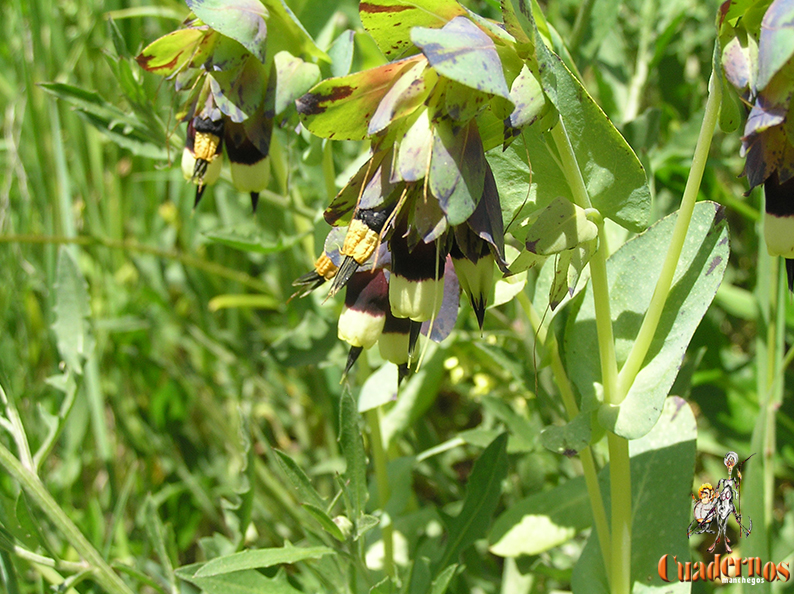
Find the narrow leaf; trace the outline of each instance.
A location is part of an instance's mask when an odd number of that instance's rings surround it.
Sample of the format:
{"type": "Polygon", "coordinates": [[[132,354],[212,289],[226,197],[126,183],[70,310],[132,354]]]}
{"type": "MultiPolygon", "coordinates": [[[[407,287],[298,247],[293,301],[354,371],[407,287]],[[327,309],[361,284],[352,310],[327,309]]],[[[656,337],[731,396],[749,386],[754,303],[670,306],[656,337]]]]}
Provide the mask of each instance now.
{"type": "Polygon", "coordinates": [[[345,542],[346,538],[341,529],[322,508],[307,503],[303,503],[303,508],[320,524],[323,529],[340,542],[345,542]]]}
{"type": "Polygon", "coordinates": [[[488,446],[474,465],[467,487],[467,491],[462,510],[458,516],[449,520],[448,540],[442,559],[437,567],[444,568],[477,539],[485,535],[490,524],[492,515],[497,507],[502,490],[502,483],[508,473],[507,446],[507,433],[502,433],[488,446]]]}
{"type": "Polygon", "coordinates": [[[186,571],[177,571],[178,577],[194,584],[206,594],[302,594],[299,590],[295,589],[289,582],[283,570],[279,570],[275,577],[269,578],[256,570],[248,569],[225,574],[209,576],[196,576],[186,571]]]}
{"type": "Polygon", "coordinates": [[[355,519],[356,522],[364,512],[368,496],[366,470],[366,458],[359,423],[359,416],[355,402],[349,393],[342,396],[340,407],[340,446],[346,462],[345,478],[348,482],[355,519]]]}
{"type": "Polygon", "coordinates": [[[206,563],[194,574],[195,578],[216,576],[244,570],[264,568],[282,564],[293,563],[310,559],[316,559],[335,552],[327,547],[318,546],[309,548],[295,547],[270,548],[245,551],[231,555],[214,559],[206,563]]]}
{"type": "Polygon", "coordinates": [[[60,247],[57,270],[57,278],[55,286],[55,310],[56,320],[52,327],[56,336],[59,353],[68,367],[78,373],[82,374],[82,362],[88,354],[90,345],[89,326],[87,318],[90,314],[90,305],[86,282],[74,259],[70,250],[66,247],[60,247]]]}
{"type": "Polygon", "coordinates": [[[319,508],[325,508],[325,501],[318,493],[305,473],[292,458],[280,450],[274,449],[277,461],[284,472],[297,491],[301,502],[310,504],[319,508]]]}

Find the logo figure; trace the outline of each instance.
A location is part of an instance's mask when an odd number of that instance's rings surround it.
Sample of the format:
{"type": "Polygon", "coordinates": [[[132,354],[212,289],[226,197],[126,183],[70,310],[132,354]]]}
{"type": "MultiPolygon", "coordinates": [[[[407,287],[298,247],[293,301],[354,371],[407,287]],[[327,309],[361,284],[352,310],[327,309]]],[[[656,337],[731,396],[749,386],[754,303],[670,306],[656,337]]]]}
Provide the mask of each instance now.
{"type": "Polygon", "coordinates": [[[716,490],[710,483],[704,483],[698,490],[698,494],[694,507],[694,520],[690,525],[687,531],[687,535],[707,533],[716,534],[716,539],[708,550],[713,553],[720,540],[724,539],[726,553],[731,553],[730,540],[727,535],[727,526],[728,520],[733,514],[739,527],[739,536],[743,533],[748,537],[752,529],[752,520],[749,519],[747,528],[742,523],[742,516],[740,510],[740,489],[743,466],[754,454],[739,463],[737,454],[731,451],[725,455],[724,463],[728,471],[728,477],[721,479],[717,484],[716,490]],[[736,469],[736,478],[732,477],[734,468],[736,469]]]}

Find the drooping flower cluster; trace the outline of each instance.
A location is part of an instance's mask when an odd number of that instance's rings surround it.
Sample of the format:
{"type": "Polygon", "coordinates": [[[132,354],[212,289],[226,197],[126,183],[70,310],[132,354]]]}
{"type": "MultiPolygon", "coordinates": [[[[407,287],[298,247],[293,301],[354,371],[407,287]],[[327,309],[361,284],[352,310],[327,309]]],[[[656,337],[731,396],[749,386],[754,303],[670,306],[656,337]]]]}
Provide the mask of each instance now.
{"type": "Polygon", "coordinates": [[[372,336],[377,333],[382,356],[400,366],[402,378],[415,359],[417,342],[422,330],[440,341],[450,332],[457,316],[461,287],[466,294],[482,328],[497,264],[505,271],[502,211],[494,177],[486,159],[477,116],[485,115],[502,123],[514,110],[494,41],[467,17],[455,16],[441,29],[412,28],[411,37],[419,53],[365,72],[323,81],[297,102],[305,126],[313,133],[331,138],[372,139],[371,156],[325,210],[325,221],[334,226],[313,271],[296,280],[302,295],[330,280],[329,297],[347,286],[344,312],[339,321],[339,337],[351,345],[346,373],[362,350],[375,344],[372,336]],[[348,118],[351,112],[365,110],[367,117],[348,118]],[[450,62],[448,53],[459,48],[457,61],[450,62]]]}
{"type": "Polygon", "coordinates": [[[177,115],[178,119],[187,123],[186,141],[181,163],[185,178],[196,185],[195,206],[199,203],[206,187],[216,182],[221,173],[224,147],[230,163],[232,181],[236,189],[250,194],[253,210],[257,207],[260,192],[266,189],[270,178],[269,152],[274,120],[294,115],[294,100],[319,79],[319,67],[294,56],[301,54],[327,59],[281,2],[270,0],[244,2],[217,10],[210,3],[188,0],[187,5],[193,12],[179,29],[153,42],[136,58],[141,67],[174,81],[175,90],[187,95],[177,115]],[[268,21],[281,27],[279,34],[293,41],[291,48],[272,55],[267,51],[273,40],[268,34],[268,21]]]}

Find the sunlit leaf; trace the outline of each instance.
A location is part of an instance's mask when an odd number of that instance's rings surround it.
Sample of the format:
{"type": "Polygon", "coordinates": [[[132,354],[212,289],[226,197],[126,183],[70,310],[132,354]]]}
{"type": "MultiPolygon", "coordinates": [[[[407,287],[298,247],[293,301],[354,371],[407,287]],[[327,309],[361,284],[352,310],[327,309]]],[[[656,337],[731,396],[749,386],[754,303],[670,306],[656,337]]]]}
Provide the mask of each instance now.
{"type": "Polygon", "coordinates": [[[364,27],[375,40],[379,48],[388,59],[400,59],[418,51],[410,41],[411,30],[415,27],[441,28],[453,18],[466,14],[465,10],[456,0],[373,0],[361,2],[359,6],[360,17],[364,27]]]}
{"type": "Polygon", "coordinates": [[[650,192],[643,166],[625,140],[580,83],[556,55],[551,53],[542,42],[538,34],[536,41],[537,53],[541,68],[541,83],[546,94],[562,118],[593,205],[604,215],[632,231],[640,231],[646,227],[650,213],[650,192]]]}
{"type": "Polygon", "coordinates": [[[517,130],[532,124],[540,118],[548,108],[540,83],[533,73],[524,65],[519,75],[513,82],[510,93],[516,109],[509,115],[509,126],[513,129],[512,134],[518,134],[517,130]]]}
{"type": "Polygon", "coordinates": [[[190,59],[197,48],[199,42],[207,35],[207,31],[197,28],[189,28],[175,31],[160,38],[150,44],[137,56],[136,60],[141,67],[151,72],[164,76],[168,76],[179,70],[190,59]]]}
{"type": "Polygon", "coordinates": [[[188,7],[205,23],[220,33],[237,41],[250,52],[264,65],[266,59],[266,53],[267,25],[268,11],[259,0],[186,0],[188,7]]]}
{"type": "Polygon", "coordinates": [[[412,29],[411,38],[414,44],[421,48],[430,63],[441,75],[482,92],[499,96],[511,102],[510,94],[503,74],[502,65],[492,40],[466,17],[456,17],[440,30],[420,27],[412,29]]]}
{"type": "Polygon", "coordinates": [[[280,569],[274,577],[270,578],[256,570],[250,569],[212,576],[198,576],[194,575],[197,566],[187,566],[179,569],[176,574],[179,578],[197,585],[205,594],[252,594],[256,592],[266,592],[270,594],[301,594],[299,590],[295,589],[289,582],[284,571],[280,569]]]}
{"type": "MultiPolygon", "coordinates": [[[[672,397],[665,401],[662,414],[653,430],[644,437],[629,443],[632,507],[631,540],[643,546],[631,546],[631,574],[635,581],[634,592],[683,594],[691,592],[691,583],[677,580],[676,559],[688,559],[691,554],[691,543],[687,538],[686,527],[692,518],[691,506],[687,504],[671,505],[671,502],[691,501],[692,472],[695,462],[696,439],[698,430],[695,418],[689,405],[682,398],[672,397]],[[659,576],[659,561],[667,554],[668,583],[659,576]]],[[[608,585],[596,531],[594,529],[574,568],[571,580],[572,590],[598,594],[607,594],[613,591],[608,585]]],[[[598,475],[605,507],[610,508],[610,494],[607,465],[598,475]]],[[[756,539],[754,533],[748,542],[756,539]]]]}
{"type": "MultiPolygon", "coordinates": [[[[670,292],[658,327],[643,365],[623,402],[619,406],[599,405],[595,384],[600,381],[600,365],[591,285],[587,288],[582,306],[575,317],[570,319],[565,338],[565,350],[569,374],[582,396],[581,411],[599,409],[599,422],[606,428],[628,439],[635,439],[649,432],[658,419],[669,391],[675,379],[690,340],[717,291],[727,264],[729,252],[727,226],[722,207],[710,202],[699,202],[696,206],[670,292]]],[[[622,365],[631,349],[654,290],[677,215],[673,213],[611,255],[607,263],[612,321],[616,340],[616,354],[618,365],[622,365]]]]}
{"type": "Polygon", "coordinates": [[[398,375],[396,366],[387,362],[369,376],[361,389],[358,399],[358,411],[362,413],[375,408],[397,399],[397,395],[398,375]]]}
{"type": "Polygon", "coordinates": [[[269,35],[267,41],[267,54],[272,57],[285,50],[295,56],[310,57],[320,61],[330,62],[328,55],[319,48],[289,7],[283,0],[261,0],[269,12],[268,25],[273,34],[269,35]]]}
{"type": "Polygon", "coordinates": [[[369,135],[369,122],[386,94],[403,73],[412,68],[421,57],[410,58],[346,76],[324,80],[317,85],[308,93],[297,100],[298,112],[304,117],[304,125],[314,134],[324,138],[362,140],[369,135]]]}
{"type": "Polygon", "coordinates": [[[318,66],[293,56],[288,52],[284,51],[277,54],[274,58],[276,77],[275,114],[278,115],[284,112],[288,107],[292,106],[297,98],[305,94],[320,78],[320,71],[318,66]]]}
{"type": "Polygon", "coordinates": [[[400,143],[397,155],[395,170],[397,176],[404,181],[414,182],[424,178],[429,168],[429,162],[433,145],[433,129],[430,123],[429,113],[427,109],[423,109],[403,137],[400,143]]]}
{"type": "Polygon", "coordinates": [[[535,494],[520,500],[512,505],[495,520],[489,535],[490,552],[502,557],[516,557],[522,555],[535,555],[568,541],[578,532],[593,524],[590,506],[583,477],[575,477],[552,489],[535,494]]]}
{"type": "Polygon", "coordinates": [[[395,120],[410,114],[422,104],[432,89],[438,79],[437,73],[433,69],[427,68],[426,60],[419,60],[408,70],[403,73],[382,99],[369,123],[368,134],[375,134],[384,129],[395,120]]]}

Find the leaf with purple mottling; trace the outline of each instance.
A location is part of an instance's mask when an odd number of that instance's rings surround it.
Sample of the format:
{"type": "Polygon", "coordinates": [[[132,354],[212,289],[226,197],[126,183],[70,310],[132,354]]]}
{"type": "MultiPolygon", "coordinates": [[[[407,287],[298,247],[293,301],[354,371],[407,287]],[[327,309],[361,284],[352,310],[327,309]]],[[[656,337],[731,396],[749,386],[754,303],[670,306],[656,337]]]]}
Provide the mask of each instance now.
{"type": "Polygon", "coordinates": [[[370,134],[375,134],[383,130],[395,120],[409,115],[421,105],[430,93],[438,79],[438,74],[432,69],[427,67],[427,60],[419,60],[411,68],[404,72],[381,100],[369,124],[368,130],[370,134]]]}
{"type": "Polygon", "coordinates": [[[440,30],[421,27],[414,28],[411,32],[411,38],[415,45],[421,48],[430,63],[441,75],[470,87],[489,94],[499,96],[511,102],[510,94],[504,75],[501,62],[492,39],[466,17],[456,17],[440,30]]]}
{"type": "Polygon", "coordinates": [[[413,182],[424,178],[428,169],[432,146],[433,132],[430,122],[428,110],[424,108],[400,141],[394,172],[399,178],[405,181],[413,182]]]}
{"type": "Polygon", "coordinates": [[[209,74],[212,93],[218,108],[234,122],[240,123],[253,116],[257,111],[263,100],[266,87],[266,76],[262,64],[256,60],[249,57],[242,66],[233,71],[220,71],[209,74]]]}

